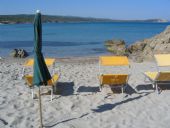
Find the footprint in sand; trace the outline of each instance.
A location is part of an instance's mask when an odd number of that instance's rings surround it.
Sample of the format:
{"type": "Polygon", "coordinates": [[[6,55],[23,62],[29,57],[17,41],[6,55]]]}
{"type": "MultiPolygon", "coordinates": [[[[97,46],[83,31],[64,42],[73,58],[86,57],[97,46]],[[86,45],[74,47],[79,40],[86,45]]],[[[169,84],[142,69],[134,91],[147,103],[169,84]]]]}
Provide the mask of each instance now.
{"type": "Polygon", "coordinates": [[[4,119],[0,118],[0,126],[1,128],[8,124],[4,119]]]}

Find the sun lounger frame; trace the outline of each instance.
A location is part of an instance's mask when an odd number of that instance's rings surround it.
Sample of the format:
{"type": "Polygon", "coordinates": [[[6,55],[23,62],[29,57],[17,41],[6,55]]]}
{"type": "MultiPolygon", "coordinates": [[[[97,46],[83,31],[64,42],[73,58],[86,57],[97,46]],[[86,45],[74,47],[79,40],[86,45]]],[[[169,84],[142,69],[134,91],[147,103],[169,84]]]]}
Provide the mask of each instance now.
{"type": "MultiPolygon", "coordinates": [[[[57,90],[57,89],[56,85],[60,76],[58,74],[54,74],[52,77],[51,81],[50,79],[50,85],[49,83],[45,86],[47,87],[51,87],[50,91],[51,89],[51,102],[53,99],[54,92],[58,91],[57,90]],[[54,76],[57,76],[59,78],[54,79],[54,76]]],[[[24,77],[26,81],[26,82],[28,85],[31,91],[31,95],[33,100],[34,98],[34,87],[34,86],[36,86],[31,83],[33,82],[28,80],[28,76],[33,78],[33,76],[29,75],[25,75],[25,77],[24,77]]]]}
{"type": "MultiPolygon", "coordinates": [[[[99,77],[100,84],[99,87],[101,92],[104,85],[101,83],[101,78],[100,77],[103,75],[105,75],[101,73],[101,67],[104,66],[128,66],[130,69],[130,65],[127,57],[125,56],[101,56],[99,59],[99,65],[98,63],[99,71],[99,77]],[[108,63],[102,64],[101,59],[103,57],[114,57],[112,59],[116,58],[123,59],[126,61],[119,62],[115,62],[107,64],[108,63]]],[[[114,89],[115,88],[121,88],[122,94],[123,96],[124,92],[124,91],[128,84],[128,79],[129,81],[130,74],[123,74],[128,76],[127,77],[127,78],[125,83],[123,84],[118,85],[116,84],[110,84],[109,86],[114,89]]],[[[119,74],[112,74],[115,75],[121,75],[119,74]]]]}
{"type": "Polygon", "coordinates": [[[143,73],[145,77],[145,79],[148,78],[151,83],[153,87],[154,89],[155,87],[155,91],[156,90],[158,94],[160,93],[158,84],[170,84],[170,80],[164,81],[159,81],[158,78],[160,77],[161,73],[170,73],[170,70],[169,72],[161,71],[160,72],[160,67],[165,67],[170,66],[170,54],[156,54],[155,53],[154,58],[156,62],[157,74],[155,78],[155,79],[150,78],[147,74],[146,76],[146,73],[143,73]]]}
{"type": "MultiPolygon", "coordinates": [[[[34,61],[32,58],[30,59],[29,59],[24,63],[21,74],[21,80],[24,76],[25,74],[25,69],[28,68],[33,67],[34,61]]],[[[47,67],[51,68],[52,71],[52,75],[56,74],[55,73],[54,69],[56,60],[53,58],[45,58],[45,60],[47,67]]]]}

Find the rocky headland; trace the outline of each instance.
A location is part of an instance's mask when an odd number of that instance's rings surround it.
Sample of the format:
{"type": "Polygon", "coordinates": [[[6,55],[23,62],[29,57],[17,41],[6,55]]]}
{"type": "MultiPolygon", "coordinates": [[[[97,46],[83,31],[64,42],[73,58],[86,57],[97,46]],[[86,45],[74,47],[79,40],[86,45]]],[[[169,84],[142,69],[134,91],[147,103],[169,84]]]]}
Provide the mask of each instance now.
{"type": "Polygon", "coordinates": [[[166,53],[170,53],[170,26],[168,26],[164,31],[157,35],[151,38],[142,40],[143,41],[138,41],[133,44],[127,47],[125,41],[121,40],[109,40],[105,42],[105,45],[108,51],[109,51],[116,55],[126,55],[133,60],[139,62],[141,62],[145,60],[151,60],[153,59],[153,55],[156,54],[166,53]]]}

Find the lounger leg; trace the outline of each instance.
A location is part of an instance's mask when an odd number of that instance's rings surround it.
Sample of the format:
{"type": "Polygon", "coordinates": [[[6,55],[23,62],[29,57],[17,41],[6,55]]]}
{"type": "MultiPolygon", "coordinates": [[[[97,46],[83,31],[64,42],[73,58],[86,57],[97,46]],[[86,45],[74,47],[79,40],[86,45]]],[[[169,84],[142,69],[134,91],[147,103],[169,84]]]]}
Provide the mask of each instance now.
{"type": "Polygon", "coordinates": [[[156,82],[155,86],[156,84],[156,90],[159,95],[158,85],[156,82]]]}
{"type": "Polygon", "coordinates": [[[32,99],[34,99],[34,87],[32,87],[31,90],[32,95],[32,99]]]}
{"type": "Polygon", "coordinates": [[[145,75],[144,80],[146,83],[147,78],[145,75]]]}
{"type": "Polygon", "coordinates": [[[51,92],[51,102],[53,99],[53,87],[52,85],[51,92]]]}
{"type": "Polygon", "coordinates": [[[152,82],[152,87],[155,88],[154,82],[153,84],[152,82]]]}
{"type": "Polygon", "coordinates": [[[99,90],[101,93],[102,89],[102,85],[99,86],[99,90]]]}
{"type": "Polygon", "coordinates": [[[22,80],[24,76],[25,72],[25,68],[23,68],[22,71],[20,78],[22,80]]]}
{"type": "Polygon", "coordinates": [[[57,90],[57,85],[54,85],[54,94],[56,94],[57,90]]]}
{"type": "Polygon", "coordinates": [[[123,99],[124,97],[124,86],[121,87],[122,93],[123,99]]]}

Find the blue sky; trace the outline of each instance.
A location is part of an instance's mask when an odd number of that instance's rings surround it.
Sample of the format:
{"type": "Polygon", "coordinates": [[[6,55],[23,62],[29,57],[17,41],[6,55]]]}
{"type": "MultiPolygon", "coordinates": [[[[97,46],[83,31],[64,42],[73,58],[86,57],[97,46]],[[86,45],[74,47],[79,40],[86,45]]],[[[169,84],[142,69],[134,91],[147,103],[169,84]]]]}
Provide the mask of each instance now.
{"type": "Polygon", "coordinates": [[[113,19],[140,19],[159,18],[166,19],[170,20],[170,0],[0,0],[0,14],[33,14],[38,8],[43,14],[58,15],[62,15],[90,17],[112,18],[113,19]]]}

